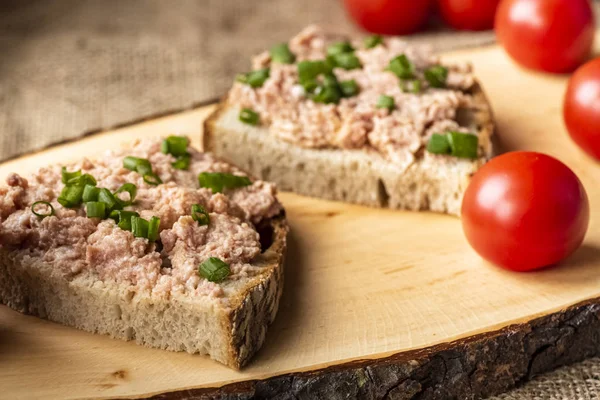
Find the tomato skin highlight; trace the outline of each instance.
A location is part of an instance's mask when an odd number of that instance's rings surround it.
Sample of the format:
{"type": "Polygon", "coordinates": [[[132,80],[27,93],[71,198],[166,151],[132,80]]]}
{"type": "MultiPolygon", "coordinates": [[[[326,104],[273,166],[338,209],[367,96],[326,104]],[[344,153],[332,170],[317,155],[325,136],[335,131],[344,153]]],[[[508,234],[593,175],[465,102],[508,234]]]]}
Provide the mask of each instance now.
{"type": "Polygon", "coordinates": [[[589,155],[600,161],[600,58],[596,58],[577,69],[569,81],[565,95],[563,106],[563,115],[566,127],[572,139],[589,155]]]}
{"type": "Polygon", "coordinates": [[[492,29],[494,26],[494,17],[500,0],[438,0],[439,7],[443,20],[454,28],[462,30],[471,30],[475,31],[492,29]]]}
{"type": "Polygon", "coordinates": [[[590,54],[593,46],[595,27],[593,11],[589,0],[503,0],[498,7],[495,20],[495,29],[499,41],[509,55],[520,64],[527,68],[554,73],[563,73],[570,72],[586,61],[590,54]]]}
{"type": "Polygon", "coordinates": [[[433,0],[344,0],[344,4],[348,13],[355,22],[366,31],[373,33],[385,35],[400,35],[413,33],[418,31],[424,26],[431,14],[433,7],[433,0]]]}
{"type": "Polygon", "coordinates": [[[494,158],[480,169],[474,176],[464,195],[461,212],[463,230],[469,243],[481,257],[497,265],[513,271],[528,271],[553,265],[573,253],[582,243],[589,224],[589,201],[584,188],[577,176],[563,163],[547,155],[534,152],[511,152],[494,158]]]}

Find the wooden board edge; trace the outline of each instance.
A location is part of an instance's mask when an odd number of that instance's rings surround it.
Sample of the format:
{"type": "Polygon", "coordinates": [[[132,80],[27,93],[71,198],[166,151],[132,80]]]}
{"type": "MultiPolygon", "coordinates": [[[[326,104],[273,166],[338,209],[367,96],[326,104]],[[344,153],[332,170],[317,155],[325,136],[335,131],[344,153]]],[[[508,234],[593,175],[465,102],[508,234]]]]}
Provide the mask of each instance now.
{"type": "Polygon", "coordinates": [[[264,379],[233,383],[221,387],[192,389],[163,393],[147,398],[154,400],[212,399],[227,400],[260,399],[354,399],[423,398],[427,399],[468,398],[481,398],[501,393],[522,383],[541,373],[600,354],[600,297],[577,304],[555,313],[540,317],[525,323],[511,325],[497,331],[480,334],[452,342],[412,351],[395,354],[381,359],[360,360],[307,372],[285,374],[264,379]]]}

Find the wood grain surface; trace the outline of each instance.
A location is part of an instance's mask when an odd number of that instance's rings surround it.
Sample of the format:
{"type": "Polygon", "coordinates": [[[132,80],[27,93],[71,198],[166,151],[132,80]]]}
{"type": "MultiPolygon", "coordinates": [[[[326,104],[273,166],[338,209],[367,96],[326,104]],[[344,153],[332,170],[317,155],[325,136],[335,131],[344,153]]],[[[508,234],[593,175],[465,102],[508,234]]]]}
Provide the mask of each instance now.
{"type": "MultiPolygon", "coordinates": [[[[381,210],[313,199],[282,192],[280,197],[287,210],[292,231],[286,273],[286,285],[278,317],[269,332],[265,346],[247,368],[238,373],[203,357],[150,349],[69,328],[0,308],[0,398],[94,398],[139,397],[174,392],[160,397],[199,398],[212,388],[231,384],[230,398],[248,398],[256,394],[257,382],[266,379],[264,398],[279,396],[278,392],[266,390],[280,384],[281,390],[302,393],[279,398],[319,398],[318,387],[293,386],[290,377],[314,377],[313,371],[330,376],[330,384],[348,382],[348,388],[371,388],[370,398],[416,393],[430,393],[429,398],[443,398],[444,392],[422,391],[427,387],[451,378],[453,368],[479,380],[481,389],[469,389],[475,397],[509,387],[537,372],[596,353],[598,349],[598,308],[596,298],[600,296],[600,222],[595,211],[600,209],[600,167],[583,155],[567,137],[561,118],[561,103],[566,79],[525,72],[514,66],[497,47],[449,54],[448,59],[472,61],[495,110],[502,150],[528,149],[550,153],[565,162],[580,176],[591,201],[592,219],[585,243],[574,255],[555,268],[524,274],[507,272],[482,261],[464,241],[459,219],[450,216],[381,210]],[[387,377],[395,369],[397,381],[408,364],[424,376],[392,385],[387,377]],[[561,326],[573,327],[566,330],[580,339],[561,344],[561,335],[551,330],[561,326]],[[361,374],[365,367],[381,365],[388,365],[387,375],[361,374]],[[436,362],[435,355],[450,351],[456,365],[436,362]],[[341,379],[338,365],[350,362],[341,368],[353,378],[341,379]],[[511,359],[510,354],[532,356],[521,360],[511,359]],[[502,365],[510,379],[501,380],[502,365]],[[546,351],[549,362],[536,357],[546,351]],[[518,360],[520,368],[509,367],[518,360]],[[417,386],[401,386],[414,381],[417,386]],[[200,392],[187,389],[206,388],[200,392]],[[450,346],[443,343],[459,340],[450,346]]],[[[89,137],[0,165],[0,177],[14,170],[25,173],[46,164],[84,156],[101,157],[102,151],[138,137],[171,134],[189,134],[198,146],[202,122],[212,109],[208,107],[89,137]]]]}

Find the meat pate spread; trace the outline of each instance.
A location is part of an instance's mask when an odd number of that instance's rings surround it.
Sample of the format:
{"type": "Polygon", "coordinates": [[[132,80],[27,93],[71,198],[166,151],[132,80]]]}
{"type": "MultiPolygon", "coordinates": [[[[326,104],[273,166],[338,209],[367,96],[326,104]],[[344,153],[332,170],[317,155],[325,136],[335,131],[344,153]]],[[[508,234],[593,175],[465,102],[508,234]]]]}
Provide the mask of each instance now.
{"type": "MultiPolygon", "coordinates": [[[[360,89],[357,94],[331,103],[314,101],[299,80],[298,63],[307,60],[325,60],[329,52],[327,47],[339,40],[324,33],[319,27],[309,26],[286,44],[294,59],[294,63],[275,62],[268,51],[253,58],[253,71],[269,67],[269,76],[259,88],[237,81],[230,91],[228,100],[232,105],[253,110],[260,115],[261,124],[269,128],[270,133],[281,139],[306,148],[325,148],[362,149],[378,152],[400,167],[409,165],[413,161],[418,150],[424,147],[434,133],[440,134],[450,131],[478,134],[460,125],[457,119],[457,109],[473,107],[473,99],[468,91],[476,84],[470,65],[444,65],[445,81],[443,87],[432,87],[423,76],[428,68],[442,65],[439,59],[427,49],[410,46],[405,42],[396,38],[379,38],[380,44],[371,47],[359,42],[353,42],[351,49],[360,62],[359,67],[351,68],[333,67],[332,72],[339,82],[354,80],[360,89]],[[406,90],[401,79],[389,69],[390,61],[400,55],[405,56],[413,66],[413,77],[420,85],[417,91],[406,90]],[[377,107],[378,99],[383,95],[391,97],[396,105],[392,108],[377,107]]],[[[441,161],[450,157],[426,153],[424,157],[438,157],[441,161]]]]}
{"type": "Polygon", "coordinates": [[[167,297],[173,292],[193,296],[207,296],[226,302],[229,290],[234,290],[236,280],[260,273],[261,268],[251,265],[252,260],[262,251],[255,225],[280,213],[282,209],[276,197],[276,189],[272,183],[256,181],[246,186],[233,189],[224,189],[222,193],[213,193],[210,188],[199,188],[198,175],[203,172],[215,172],[242,175],[238,170],[228,164],[215,160],[211,155],[188,148],[190,160],[188,169],[175,169],[172,164],[177,159],[172,155],[161,152],[161,140],[141,140],[126,150],[108,153],[100,159],[93,161],[86,159],[68,166],[68,170],[80,170],[93,176],[97,181],[97,186],[114,192],[126,182],[137,185],[137,195],[133,204],[124,209],[136,212],[145,219],[160,217],[160,241],[152,242],[118,226],[113,219],[89,218],[83,205],[71,209],[63,207],[57,200],[65,185],[61,180],[61,166],[42,168],[28,179],[12,173],[7,179],[7,186],[0,187],[0,246],[21,262],[30,264],[40,261],[51,264],[54,272],[69,280],[81,274],[91,275],[102,281],[128,284],[133,291],[149,292],[156,296],[167,297]],[[223,281],[215,284],[198,274],[198,265],[210,257],[216,257],[230,265],[230,275],[223,281]],[[163,184],[151,185],[138,173],[123,167],[123,160],[127,155],[146,159],[150,162],[154,173],[162,180],[163,184]],[[54,210],[54,215],[42,218],[32,212],[32,204],[40,201],[49,202],[54,210]],[[193,204],[200,204],[208,214],[210,223],[202,225],[192,219],[190,210],[193,204]]]}

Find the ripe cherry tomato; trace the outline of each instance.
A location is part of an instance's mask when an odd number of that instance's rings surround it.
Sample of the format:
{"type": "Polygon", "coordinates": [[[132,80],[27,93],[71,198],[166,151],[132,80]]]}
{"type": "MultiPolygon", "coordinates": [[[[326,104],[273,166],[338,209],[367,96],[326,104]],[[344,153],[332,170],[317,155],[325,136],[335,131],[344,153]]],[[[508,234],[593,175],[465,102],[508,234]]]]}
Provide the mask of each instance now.
{"type": "Polygon", "coordinates": [[[481,30],[492,29],[494,26],[494,19],[497,7],[501,0],[438,0],[439,7],[443,19],[451,26],[457,29],[466,30],[481,30]]]}
{"type": "Polygon", "coordinates": [[[511,152],[494,158],[476,173],[465,193],[462,205],[462,226],[467,239],[475,251],[486,260],[508,269],[516,271],[527,271],[555,264],[575,251],[583,241],[589,223],[589,202],[584,188],[578,178],[565,164],[550,156],[533,152],[511,152]]]}
{"type": "Polygon", "coordinates": [[[433,0],[344,0],[345,7],[350,15],[357,24],[367,31],[374,33],[388,35],[397,35],[413,33],[421,29],[429,17],[432,10],[433,0]]]}
{"type": "Polygon", "coordinates": [[[589,0],[503,0],[498,7],[495,20],[495,29],[499,41],[510,56],[519,63],[528,68],[550,72],[561,73],[572,71],[588,58],[592,48],[594,36],[594,17],[589,0]]]}
{"type": "Polygon", "coordinates": [[[597,58],[578,68],[569,81],[564,101],[563,110],[563,114],[566,126],[573,140],[586,152],[600,161],[600,58],[597,58]]]}

